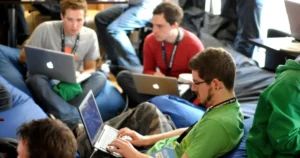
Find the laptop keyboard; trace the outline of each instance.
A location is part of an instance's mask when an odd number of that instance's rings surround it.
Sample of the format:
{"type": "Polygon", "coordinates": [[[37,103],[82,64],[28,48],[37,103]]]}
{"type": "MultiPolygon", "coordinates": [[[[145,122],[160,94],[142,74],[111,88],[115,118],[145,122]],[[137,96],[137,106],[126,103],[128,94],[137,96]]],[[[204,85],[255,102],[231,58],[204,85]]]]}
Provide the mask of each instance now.
{"type": "Polygon", "coordinates": [[[91,76],[91,74],[89,73],[79,73],[77,70],[76,72],[76,79],[77,83],[79,83],[85,80],[91,76]]]}
{"type": "Polygon", "coordinates": [[[110,144],[113,140],[117,138],[118,132],[114,130],[108,129],[110,128],[105,128],[104,130],[103,128],[103,133],[102,135],[99,143],[101,148],[106,149],[108,144],[110,144]]]}
{"type": "Polygon", "coordinates": [[[190,89],[190,85],[188,84],[178,84],[179,94],[179,96],[181,96],[187,91],[190,89]]]}
{"type": "Polygon", "coordinates": [[[78,71],[76,71],[76,78],[80,76],[82,74],[78,71]]]}
{"type": "Polygon", "coordinates": [[[77,76],[76,74],[76,78],[78,79],[79,78],[86,78],[92,75],[88,73],[83,73],[77,76]]]}

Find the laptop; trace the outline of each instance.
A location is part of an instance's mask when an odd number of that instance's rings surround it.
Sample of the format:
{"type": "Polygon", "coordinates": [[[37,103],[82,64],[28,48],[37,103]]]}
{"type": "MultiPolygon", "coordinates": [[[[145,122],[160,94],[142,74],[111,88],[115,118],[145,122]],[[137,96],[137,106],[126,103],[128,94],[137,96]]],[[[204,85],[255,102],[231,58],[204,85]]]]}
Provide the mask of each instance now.
{"type": "Polygon", "coordinates": [[[299,0],[285,0],[286,11],[287,13],[288,18],[290,25],[291,34],[296,40],[300,42],[300,22],[299,18],[300,12],[300,4],[299,0]]]}
{"type": "Polygon", "coordinates": [[[188,89],[189,85],[183,84],[178,85],[177,78],[173,77],[165,77],[150,75],[147,74],[133,73],[133,79],[138,93],[153,95],[163,95],[168,94],[177,96],[181,96],[184,92],[183,89],[186,91],[188,89]]]}
{"type": "Polygon", "coordinates": [[[115,139],[117,138],[118,134],[118,130],[107,125],[105,125],[103,121],[97,105],[92,91],[90,90],[82,102],[78,109],[89,140],[92,146],[93,147],[104,152],[112,155],[116,157],[121,157],[121,155],[117,153],[107,151],[108,145],[110,143],[115,139]]]}
{"type": "Polygon", "coordinates": [[[299,54],[300,52],[300,22],[298,17],[300,14],[300,2],[296,0],[285,0],[285,5],[288,18],[289,21],[291,34],[294,39],[295,37],[295,40],[286,38],[286,43],[282,43],[281,45],[283,45],[280,49],[280,50],[285,51],[292,53],[299,54]]]}
{"type": "Polygon", "coordinates": [[[80,74],[79,72],[76,72],[74,57],[73,55],[65,53],[47,49],[30,46],[25,46],[26,60],[28,70],[30,74],[41,74],[46,76],[52,79],[54,79],[70,83],[80,83],[85,80],[89,78],[91,75],[90,73],[84,73],[80,74]]]}

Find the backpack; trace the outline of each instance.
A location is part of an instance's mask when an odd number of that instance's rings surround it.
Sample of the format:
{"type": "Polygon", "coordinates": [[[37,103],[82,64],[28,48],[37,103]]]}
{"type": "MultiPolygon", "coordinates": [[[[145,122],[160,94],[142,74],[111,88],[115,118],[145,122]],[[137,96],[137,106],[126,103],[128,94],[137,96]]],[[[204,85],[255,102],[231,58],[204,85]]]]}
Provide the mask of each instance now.
{"type": "Polygon", "coordinates": [[[14,139],[10,138],[0,138],[0,158],[17,158],[18,155],[17,150],[18,141],[14,139]]]}

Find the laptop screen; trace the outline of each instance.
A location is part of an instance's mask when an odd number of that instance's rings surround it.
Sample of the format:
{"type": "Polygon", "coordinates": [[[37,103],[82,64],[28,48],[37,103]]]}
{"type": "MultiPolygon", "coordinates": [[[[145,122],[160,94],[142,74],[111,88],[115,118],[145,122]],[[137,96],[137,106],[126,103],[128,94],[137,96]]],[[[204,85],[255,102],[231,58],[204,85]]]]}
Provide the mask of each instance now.
{"type": "Polygon", "coordinates": [[[101,128],[103,124],[103,120],[102,119],[96,103],[93,95],[92,91],[90,91],[82,103],[79,108],[85,127],[87,133],[92,144],[94,144],[97,138],[97,132],[100,131],[101,128]]]}
{"type": "Polygon", "coordinates": [[[291,34],[296,40],[300,41],[300,22],[299,18],[300,10],[300,2],[297,0],[285,0],[285,4],[288,17],[290,25],[290,28],[291,34]]]}

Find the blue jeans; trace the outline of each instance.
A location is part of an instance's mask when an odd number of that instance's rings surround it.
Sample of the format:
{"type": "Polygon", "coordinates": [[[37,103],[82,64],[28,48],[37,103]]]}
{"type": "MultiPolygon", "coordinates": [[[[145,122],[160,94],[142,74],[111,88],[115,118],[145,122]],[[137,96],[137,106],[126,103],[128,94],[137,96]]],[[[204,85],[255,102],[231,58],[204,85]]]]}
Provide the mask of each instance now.
{"type": "Polygon", "coordinates": [[[85,81],[81,83],[81,85],[83,92],[68,102],[64,100],[52,90],[52,86],[51,86],[49,78],[43,75],[35,75],[28,77],[27,82],[26,80],[28,86],[31,91],[34,98],[38,104],[45,111],[52,114],[59,119],[68,125],[72,129],[79,123],[81,123],[81,119],[77,108],[88,92],[91,89],[96,97],[105,85],[106,81],[106,76],[100,72],[94,72],[90,78],[85,81]]]}
{"type": "Polygon", "coordinates": [[[260,38],[260,25],[261,13],[263,5],[263,0],[222,0],[222,10],[220,16],[207,16],[204,20],[204,27],[207,32],[212,35],[221,40],[229,41],[230,43],[234,41],[233,46],[235,50],[245,55],[246,56],[251,58],[254,50],[254,45],[247,42],[247,40],[253,38],[260,38]]]}
{"type": "Polygon", "coordinates": [[[95,24],[97,29],[98,37],[100,43],[103,47],[108,59],[111,60],[113,65],[119,65],[125,67],[132,67],[141,65],[140,61],[132,44],[127,34],[128,32],[138,28],[142,28],[151,20],[153,8],[151,7],[146,7],[143,5],[130,6],[126,5],[115,5],[98,13],[95,17],[95,24]]]}
{"type": "Polygon", "coordinates": [[[238,20],[237,29],[237,33],[236,37],[234,41],[234,48],[238,51],[242,53],[246,56],[251,58],[253,53],[254,48],[255,46],[247,41],[249,39],[255,38],[259,38],[260,36],[260,25],[261,13],[263,5],[263,0],[236,0],[236,12],[238,20]]]}

